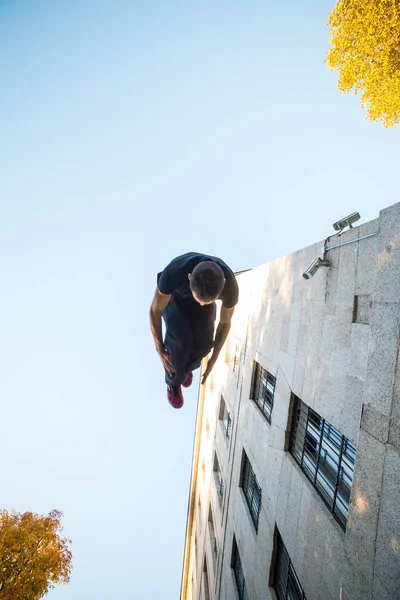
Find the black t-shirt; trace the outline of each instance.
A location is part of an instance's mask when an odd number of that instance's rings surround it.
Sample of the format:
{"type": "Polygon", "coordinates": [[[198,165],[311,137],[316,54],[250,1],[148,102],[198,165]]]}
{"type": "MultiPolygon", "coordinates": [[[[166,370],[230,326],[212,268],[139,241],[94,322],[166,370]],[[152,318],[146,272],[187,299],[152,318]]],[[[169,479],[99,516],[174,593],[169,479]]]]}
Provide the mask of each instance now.
{"type": "Polygon", "coordinates": [[[178,298],[183,301],[195,302],[190,288],[188,276],[199,263],[205,261],[212,261],[218,264],[224,272],[224,276],[226,280],[223,290],[218,298],[226,308],[232,308],[238,303],[238,285],[234,274],[224,261],[216,257],[194,252],[189,252],[174,259],[168,264],[162,272],[158,274],[157,281],[158,288],[161,293],[168,295],[174,294],[178,298]]]}

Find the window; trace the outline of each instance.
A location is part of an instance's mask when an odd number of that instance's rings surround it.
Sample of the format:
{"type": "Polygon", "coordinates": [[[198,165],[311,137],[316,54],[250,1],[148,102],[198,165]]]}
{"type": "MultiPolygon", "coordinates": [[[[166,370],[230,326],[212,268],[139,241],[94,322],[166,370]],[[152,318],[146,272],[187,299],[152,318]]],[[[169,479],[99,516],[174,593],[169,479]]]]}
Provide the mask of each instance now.
{"type": "Polygon", "coordinates": [[[232,422],[231,413],[229,412],[227,412],[226,424],[225,431],[225,435],[227,439],[230,439],[231,432],[232,426],[232,422]]]}
{"type": "Polygon", "coordinates": [[[356,447],[334,427],[304,403],[297,396],[292,395],[294,405],[290,444],[290,451],[302,470],[320,495],[342,528],[346,529],[356,453],[356,447]]]}
{"type": "Polygon", "coordinates": [[[242,566],[237,546],[235,536],[233,542],[233,548],[232,555],[231,568],[233,569],[239,597],[239,600],[248,600],[248,596],[246,588],[244,574],[243,576],[242,566]]]}
{"type": "Polygon", "coordinates": [[[229,440],[231,435],[232,425],[232,419],[231,414],[228,410],[223,396],[221,396],[220,405],[219,415],[219,419],[223,428],[225,437],[229,440]]]}
{"type": "Polygon", "coordinates": [[[202,578],[203,596],[205,600],[210,600],[209,583],[208,577],[207,562],[205,557],[204,561],[204,565],[203,569],[202,578]]]}
{"type": "Polygon", "coordinates": [[[274,394],[275,392],[276,378],[265,370],[259,363],[255,362],[251,398],[256,404],[269,423],[271,423],[271,416],[273,408],[274,394]]]}
{"type": "Polygon", "coordinates": [[[216,454],[215,453],[214,460],[214,474],[215,482],[217,490],[218,497],[220,504],[222,504],[224,493],[224,482],[220,468],[218,458],[216,454]]]}
{"type": "Polygon", "coordinates": [[[240,480],[243,491],[256,531],[258,531],[258,524],[261,505],[261,488],[258,483],[250,462],[245,452],[243,451],[241,476],[240,480]]]}
{"type": "Polygon", "coordinates": [[[216,564],[218,553],[218,546],[214,528],[213,516],[212,513],[211,506],[209,507],[208,522],[208,526],[210,542],[212,553],[214,568],[214,572],[216,568],[216,564]]]}
{"type": "Polygon", "coordinates": [[[279,533],[277,530],[276,547],[276,556],[273,580],[273,586],[277,596],[278,600],[307,600],[303,590],[285,546],[279,533]]]}

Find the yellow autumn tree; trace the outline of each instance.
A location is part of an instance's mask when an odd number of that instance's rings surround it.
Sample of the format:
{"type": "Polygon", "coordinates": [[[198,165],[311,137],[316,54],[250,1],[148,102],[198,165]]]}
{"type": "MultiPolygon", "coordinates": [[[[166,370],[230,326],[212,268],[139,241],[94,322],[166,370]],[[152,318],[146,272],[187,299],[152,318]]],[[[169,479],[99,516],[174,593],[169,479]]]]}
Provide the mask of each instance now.
{"type": "Polygon", "coordinates": [[[58,583],[68,583],[72,567],[72,555],[68,546],[70,541],[60,535],[62,531],[61,521],[62,513],[56,510],[51,511],[47,516],[41,516],[30,512],[20,513],[0,510],[0,600],[37,600],[41,598],[58,583]]]}
{"type": "Polygon", "coordinates": [[[352,90],[357,94],[361,93],[361,105],[367,108],[367,119],[382,121],[385,127],[390,127],[400,122],[400,0],[339,0],[335,8],[331,11],[328,22],[331,32],[330,37],[331,47],[327,54],[326,61],[328,68],[339,71],[338,87],[341,92],[348,92],[352,90]]]}

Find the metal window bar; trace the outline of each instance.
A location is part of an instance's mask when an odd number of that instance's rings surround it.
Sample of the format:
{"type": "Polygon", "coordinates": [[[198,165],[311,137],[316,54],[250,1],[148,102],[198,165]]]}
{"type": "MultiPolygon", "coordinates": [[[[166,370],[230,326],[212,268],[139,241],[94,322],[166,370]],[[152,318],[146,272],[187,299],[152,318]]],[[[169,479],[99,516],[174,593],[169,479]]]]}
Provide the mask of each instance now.
{"type": "Polygon", "coordinates": [[[227,440],[228,439],[230,439],[231,432],[232,426],[232,418],[230,412],[227,412],[226,427],[226,431],[225,431],[227,440]]]}
{"type": "Polygon", "coordinates": [[[248,600],[248,596],[245,581],[240,558],[237,546],[234,540],[233,559],[233,567],[239,598],[239,600],[248,600]]]}
{"type": "Polygon", "coordinates": [[[294,568],[291,560],[280,535],[278,534],[277,554],[275,566],[273,586],[277,596],[278,600],[307,600],[303,589],[294,568]]]}
{"type": "Polygon", "coordinates": [[[276,378],[268,372],[258,363],[256,363],[254,378],[254,384],[252,398],[255,402],[269,423],[271,423],[271,416],[273,408],[274,397],[276,382],[276,378]]]}
{"type": "Polygon", "coordinates": [[[205,600],[210,600],[210,593],[209,586],[208,573],[207,564],[205,558],[203,573],[202,572],[202,577],[204,589],[204,596],[205,600]]]}
{"type": "Polygon", "coordinates": [[[292,425],[290,448],[291,453],[334,516],[344,530],[346,529],[356,453],[356,447],[334,427],[295,396],[294,415],[292,425]]]}
{"type": "Polygon", "coordinates": [[[242,480],[242,487],[256,531],[258,531],[259,516],[261,508],[261,498],[262,492],[248,458],[244,453],[243,473],[242,480]]]}
{"type": "Polygon", "coordinates": [[[219,489],[218,491],[221,502],[222,501],[224,494],[224,483],[221,473],[219,476],[219,489]]]}
{"type": "Polygon", "coordinates": [[[217,557],[218,553],[218,547],[217,542],[215,536],[214,538],[213,549],[215,557],[217,557]]]}

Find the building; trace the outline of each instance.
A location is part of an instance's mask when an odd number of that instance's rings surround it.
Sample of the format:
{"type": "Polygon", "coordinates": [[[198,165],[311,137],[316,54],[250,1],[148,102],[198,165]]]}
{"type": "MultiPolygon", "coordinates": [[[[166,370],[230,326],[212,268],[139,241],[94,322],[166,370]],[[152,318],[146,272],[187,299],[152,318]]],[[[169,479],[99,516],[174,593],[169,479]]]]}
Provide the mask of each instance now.
{"type": "Polygon", "coordinates": [[[228,341],[206,385],[200,389],[195,437],[180,600],[260,600],[288,598],[314,600],[400,600],[400,368],[399,357],[400,291],[400,203],[381,211],[378,219],[348,230],[328,241],[326,257],[331,266],[321,266],[312,279],[304,280],[302,272],[321,251],[322,242],[238,275],[240,297],[228,341]]]}

